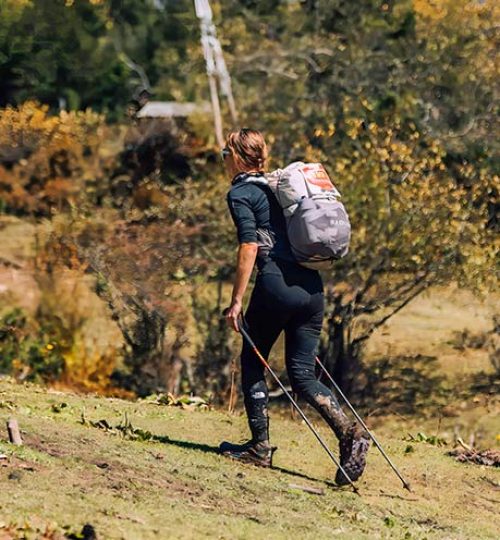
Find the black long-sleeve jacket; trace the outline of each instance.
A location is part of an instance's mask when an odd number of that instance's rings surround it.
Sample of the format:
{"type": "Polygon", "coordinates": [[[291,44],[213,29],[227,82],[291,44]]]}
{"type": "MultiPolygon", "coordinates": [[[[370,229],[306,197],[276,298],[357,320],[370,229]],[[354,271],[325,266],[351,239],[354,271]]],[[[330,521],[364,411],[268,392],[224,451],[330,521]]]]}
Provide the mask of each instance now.
{"type": "Polygon", "coordinates": [[[232,218],[235,224],[239,243],[249,243],[256,242],[259,246],[258,258],[257,262],[259,266],[259,258],[262,262],[267,257],[295,262],[286,233],[286,222],[279,204],[267,183],[263,175],[240,173],[233,179],[231,188],[227,195],[227,201],[232,218]]]}

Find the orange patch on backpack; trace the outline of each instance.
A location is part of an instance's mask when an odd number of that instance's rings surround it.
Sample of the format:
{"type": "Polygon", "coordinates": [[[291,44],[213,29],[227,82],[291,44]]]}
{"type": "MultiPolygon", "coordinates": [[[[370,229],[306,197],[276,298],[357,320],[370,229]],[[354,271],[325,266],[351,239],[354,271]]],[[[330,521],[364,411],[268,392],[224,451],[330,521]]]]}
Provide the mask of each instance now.
{"type": "Polygon", "coordinates": [[[324,190],[333,190],[334,188],[332,183],[329,177],[327,172],[321,164],[313,165],[314,166],[308,165],[301,168],[304,174],[306,181],[311,183],[320,188],[324,190]]]}

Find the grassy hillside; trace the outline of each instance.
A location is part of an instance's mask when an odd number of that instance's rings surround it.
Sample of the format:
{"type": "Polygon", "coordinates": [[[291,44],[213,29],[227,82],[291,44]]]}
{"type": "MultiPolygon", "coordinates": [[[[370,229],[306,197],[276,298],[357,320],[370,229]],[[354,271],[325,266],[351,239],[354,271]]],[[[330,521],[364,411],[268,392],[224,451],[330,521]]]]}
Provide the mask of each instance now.
{"type": "MultiPolygon", "coordinates": [[[[240,440],[246,435],[245,419],[240,414],[230,415],[222,411],[192,410],[146,402],[134,402],[57,392],[30,385],[20,385],[5,379],[0,380],[0,455],[0,538],[63,538],[65,534],[78,533],[86,523],[93,525],[98,538],[148,539],[153,538],[313,538],[364,538],[435,539],[497,538],[500,525],[498,514],[500,477],[498,469],[461,464],[445,454],[450,446],[440,447],[423,442],[408,442],[408,433],[426,432],[435,435],[438,420],[396,417],[380,419],[372,423],[383,444],[413,486],[413,494],[405,491],[375,449],[370,452],[367,471],[359,483],[360,496],[346,488],[338,489],[330,482],[336,471],[303,424],[290,418],[288,411],[275,410],[272,414],[272,440],[278,447],[273,471],[235,463],[218,455],[216,449],[221,439],[240,440]],[[16,448],[5,442],[5,420],[14,415],[22,427],[25,446],[16,448]],[[299,486],[319,488],[323,494],[305,493],[299,486]],[[120,430],[114,428],[125,419],[132,425],[120,430]]],[[[499,408],[493,399],[473,401],[459,422],[464,432],[479,424],[485,440],[494,445],[499,408]]],[[[451,434],[458,419],[444,417],[438,434],[451,434]]],[[[328,429],[316,421],[321,433],[334,443],[328,429]]]]}

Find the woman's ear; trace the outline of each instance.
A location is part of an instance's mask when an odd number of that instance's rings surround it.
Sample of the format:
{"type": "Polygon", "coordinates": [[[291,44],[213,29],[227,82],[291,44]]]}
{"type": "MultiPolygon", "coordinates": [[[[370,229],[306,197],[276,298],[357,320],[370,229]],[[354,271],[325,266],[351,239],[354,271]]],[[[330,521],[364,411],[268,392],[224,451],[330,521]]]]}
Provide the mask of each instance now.
{"type": "Polygon", "coordinates": [[[227,172],[230,177],[233,178],[238,172],[234,158],[232,155],[225,157],[224,164],[227,172]]]}

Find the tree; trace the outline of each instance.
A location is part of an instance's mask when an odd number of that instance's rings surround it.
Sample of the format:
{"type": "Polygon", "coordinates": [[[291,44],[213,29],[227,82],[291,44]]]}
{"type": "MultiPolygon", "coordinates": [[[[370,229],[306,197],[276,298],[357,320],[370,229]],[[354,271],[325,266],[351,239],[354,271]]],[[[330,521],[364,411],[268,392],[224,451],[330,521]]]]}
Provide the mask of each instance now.
{"type": "Polygon", "coordinates": [[[72,112],[61,111],[57,116],[50,115],[48,106],[29,101],[18,108],[8,107],[0,111],[0,211],[21,216],[48,217],[57,212],[67,211],[79,204],[94,202],[91,192],[92,185],[101,182],[105,174],[101,150],[102,141],[99,135],[107,133],[104,123],[104,118],[91,110],[72,112]]]}
{"type": "Polygon", "coordinates": [[[321,351],[346,390],[352,390],[355,378],[362,385],[361,347],[374,330],[430,285],[458,279],[462,284],[484,290],[495,285],[491,271],[499,242],[494,235],[498,175],[491,152],[498,146],[493,133],[484,133],[492,117],[492,95],[495,91],[492,49],[497,9],[492,1],[472,6],[467,2],[350,3],[339,0],[332,2],[316,1],[281,5],[279,17],[265,19],[239,15],[224,28],[233,45],[230,69],[236,76],[235,95],[244,95],[248,106],[247,123],[265,129],[273,145],[272,154],[284,161],[300,157],[324,162],[344,196],[354,228],[351,255],[333,270],[327,280],[328,302],[327,337],[321,351]],[[475,71],[475,58],[484,58],[482,68],[475,71]],[[258,34],[259,50],[250,44],[258,34]],[[465,12],[469,24],[460,24],[465,12]]]}
{"type": "MultiPolygon", "coordinates": [[[[494,53],[498,12],[495,2],[405,0],[398,2],[327,0],[240,2],[226,0],[212,4],[244,124],[262,129],[271,145],[272,167],[300,157],[323,162],[342,193],[353,224],[352,253],[325,275],[328,302],[326,336],[321,352],[346,388],[361,377],[363,344],[380,325],[430,285],[453,280],[484,291],[495,285],[494,258],[498,243],[498,142],[495,138],[497,89],[494,53]]],[[[5,134],[1,140],[0,196],[6,211],[45,217],[61,214],[70,224],[56,240],[72,249],[99,279],[98,294],[108,302],[129,346],[130,369],[138,381],[145,370],[153,374],[143,392],[157,385],[179,388],[179,368],[185,373],[189,362],[179,361],[182,340],[165,343],[170,328],[179,328],[179,337],[192,322],[193,309],[200,315],[197,323],[206,343],[195,343],[203,361],[187,377],[194,388],[197,376],[214,380],[218,369],[227,374],[229,352],[221,345],[225,333],[216,326],[216,314],[202,287],[213,287],[230,276],[234,259],[234,238],[225,203],[226,184],[203,118],[191,118],[178,129],[175,141],[169,136],[131,137],[136,126],[109,132],[102,118],[90,129],[81,113],[51,117],[45,108],[43,114],[25,114],[26,128],[11,130],[23,134],[23,144],[11,144],[5,134]],[[162,297],[165,283],[180,296],[162,297]],[[92,143],[84,144],[79,129],[92,143]],[[169,386],[167,370],[176,382],[169,386]],[[65,159],[56,154],[60,143],[65,159]]],[[[191,2],[146,2],[99,0],[64,3],[45,0],[36,3],[8,1],[9,9],[0,23],[1,87],[8,102],[20,102],[28,96],[42,96],[54,109],[62,95],[72,107],[91,105],[115,120],[135,87],[149,85],[156,96],[167,99],[198,100],[208,96],[197,24],[191,2]],[[60,22],[51,33],[51,17],[60,22]]],[[[4,134],[16,115],[3,110],[2,119],[10,116],[4,134]]],[[[211,382],[214,391],[223,392],[227,377],[219,385],[211,382]]]]}
{"type": "Polygon", "coordinates": [[[107,114],[110,119],[116,120],[124,117],[126,106],[141,89],[157,90],[157,97],[178,100],[194,100],[198,98],[199,83],[205,80],[194,8],[190,0],[162,3],[149,0],[138,2],[131,0],[68,0],[64,2],[57,0],[3,0],[0,24],[0,106],[19,105],[28,99],[38,100],[54,109],[85,109],[89,107],[107,114]],[[192,66],[200,62],[198,77],[193,76],[192,66]]]}

